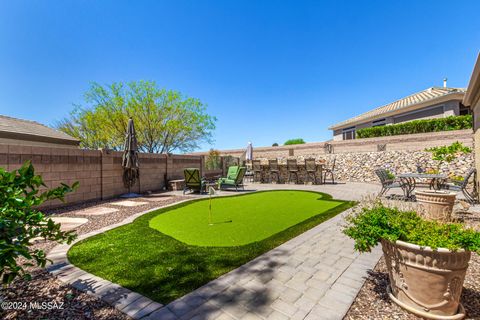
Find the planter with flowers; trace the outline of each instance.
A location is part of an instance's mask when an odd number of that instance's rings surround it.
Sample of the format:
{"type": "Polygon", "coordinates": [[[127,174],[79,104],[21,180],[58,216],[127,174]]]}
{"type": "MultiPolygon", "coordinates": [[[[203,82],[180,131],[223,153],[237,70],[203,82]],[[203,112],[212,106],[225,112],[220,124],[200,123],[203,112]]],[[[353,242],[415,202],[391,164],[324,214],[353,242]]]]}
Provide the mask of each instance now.
{"type": "Polygon", "coordinates": [[[361,252],[368,252],[373,247],[381,243],[390,279],[390,286],[387,290],[391,299],[403,308],[421,317],[429,319],[463,319],[466,313],[460,302],[460,298],[467,269],[472,251],[480,254],[480,232],[464,228],[461,224],[443,223],[423,219],[415,211],[403,211],[396,208],[389,208],[378,202],[370,207],[363,209],[347,218],[348,223],[344,230],[345,234],[355,240],[355,249],[361,252]]]}

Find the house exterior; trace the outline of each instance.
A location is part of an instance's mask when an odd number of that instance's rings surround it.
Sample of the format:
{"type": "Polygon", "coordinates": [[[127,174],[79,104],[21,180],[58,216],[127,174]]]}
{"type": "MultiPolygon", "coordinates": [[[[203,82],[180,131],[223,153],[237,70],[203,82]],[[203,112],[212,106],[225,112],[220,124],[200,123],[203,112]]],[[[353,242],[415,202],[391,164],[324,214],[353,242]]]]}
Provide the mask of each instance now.
{"type": "Polygon", "coordinates": [[[333,141],[355,139],[356,134],[356,130],[363,128],[395,124],[414,120],[436,118],[458,115],[470,114],[471,110],[462,103],[466,90],[462,88],[454,88],[446,87],[446,80],[443,87],[432,87],[385,105],[379,107],[329,127],[333,132],[333,141]]]}
{"type": "MultiPolygon", "coordinates": [[[[480,172],[480,107],[480,54],[479,54],[476,61],[468,86],[463,102],[464,105],[468,106],[472,109],[473,113],[473,120],[474,140],[474,144],[475,164],[477,172],[480,172]]],[[[477,186],[479,186],[479,182],[477,178],[477,186]]]]}
{"type": "Polygon", "coordinates": [[[80,141],[64,133],[36,122],[32,121],[14,118],[0,115],[0,144],[18,145],[25,146],[33,146],[79,148],[80,141]]]}

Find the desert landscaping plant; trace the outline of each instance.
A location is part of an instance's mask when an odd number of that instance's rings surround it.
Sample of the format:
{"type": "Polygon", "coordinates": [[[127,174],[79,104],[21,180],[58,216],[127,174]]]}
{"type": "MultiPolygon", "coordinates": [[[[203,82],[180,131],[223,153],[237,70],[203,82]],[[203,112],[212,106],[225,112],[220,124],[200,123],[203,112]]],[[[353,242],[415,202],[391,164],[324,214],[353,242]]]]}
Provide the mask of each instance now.
{"type": "Polygon", "coordinates": [[[32,239],[39,238],[59,242],[65,242],[69,243],[75,239],[75,232],[65,232],[60,230],[60,224],[56,224],[53,220],[47,217],[37,208],[46,201],[56,199],[63,200],[66,193],[74,191],[78,186],[78,182],[70,186],[63,184],[59,187],[44,191],[38,189],[45,186],[41,176],[35,174],[34,168],[30,162],[26,162],[20,169],[9,172],[0,167],[0,275],[4,285],[11,283],[16,277],[21,276],[27,279],[31,278],[30,274],[26,271],[26,267],[33,266],[33,261],[37,266],[44,267],[47,261],[44,250],[38,249],[31,249],[32,239]],[[25,259],[27,263],[18,263],[19,258],[25,259]]]}
{"type": "Polygon", "coordinates": [[[464,280],[470,258],[472,252],[480,253],[480,232],[466,228],[460,224],[450,223],[446,224],[422,219],[415,211],[405,211],[392,207],[388,207],[379,202],[370,207],[366,207],[348,217],[344,233],[355,241],[355,249],[361,252],[367,252],[381,242],[388,270],[390,282],[389,295],[392,300],[407,310],[425,318],[438,319],[451,319],[461,317],[464,311],[460,303],[460,298],[464,280]]]}
{"type": "Polygon", "coordinates": [[[447,146],[441,146],[428,148],[424,150],[432,153],[432,159],[437,161],[437,168],[440,172],[440,166],[444,163],[450,163],[461,154],[467,154],[472,152],[472,149],[463,145],[463,144],[457,141],[447,146]]]}
{"type": "Polygon", "coordinates": [[[221,158],[220,153],[218,150],[210,149],[210,150],[206,158],[205,165],[206,169],[211,170],[220,169],[221,167],[221,158]]]}

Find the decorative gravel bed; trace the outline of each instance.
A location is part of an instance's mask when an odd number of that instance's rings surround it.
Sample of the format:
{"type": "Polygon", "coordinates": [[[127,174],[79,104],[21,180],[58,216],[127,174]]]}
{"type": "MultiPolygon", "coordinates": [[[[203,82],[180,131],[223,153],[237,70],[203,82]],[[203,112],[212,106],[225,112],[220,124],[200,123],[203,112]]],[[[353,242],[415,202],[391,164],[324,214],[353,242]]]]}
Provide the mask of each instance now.
{"type": "MultiPolygon", "coordinates": [[[[421,319],[403,310],[389,299],[386,288],[389,283],[387,270],[383,256],[374,270],[370,272],[366,281],[344,319],[348,320],[367,319],[400,319],[402,320],[421,319]]],[[[467,272],[461,299],[462,304],[465,308],[467,315],[466,319],[480,319],[480,256],[474,253],[472,256],[467,272]]],[[[480,212],[472,212],[465,214],[457,214],[457,218],[463,220],[467,226],[480,230],[480,212]]]]}
{"type": "MultiPolygon", "coordinates": [[[[0,289],[0,302],[15,302],[21,308],[16,310],[12,309],[0,309],[0,319],[64,319],[81,320],[85,319],[116,320],[130,319],[121,312],[98,299],[75,289],[63,283],[42,269],[36,268],[30,268],[33,277],[32,281],[17,280],[8,287],[0,289]],[[49,301],[54,308],[41,310],[29,307],[30,303],[40,303],[49,301]],[[63,302],[62,308],[57,308],[63,302]]],[[[85,203],[52,210],[45,210],[46,213],[58,216],[85,217],[79,214],[80,210],[95,207],[110,207],[120,209],[116,212],[97,216],[88,216],[89,221],[77,229],[77,234],[83,234],[119,222],[136,213],[155,208],[160,208],[179,201],[192,198],[188,196],[167,196],[163,199],[157,195],[159,201],[149,201],[139,198],[138,201],[149,202],[144,205],[132,207],[123,207],[110,204],[118,199],[85,203]]],[[[34,244],[34,248],[40,248],[48,252],[58,244],[52,242],[39,241],[34,244]]],[[[130,200],[137,201],[135,198],[130,200]]]]}

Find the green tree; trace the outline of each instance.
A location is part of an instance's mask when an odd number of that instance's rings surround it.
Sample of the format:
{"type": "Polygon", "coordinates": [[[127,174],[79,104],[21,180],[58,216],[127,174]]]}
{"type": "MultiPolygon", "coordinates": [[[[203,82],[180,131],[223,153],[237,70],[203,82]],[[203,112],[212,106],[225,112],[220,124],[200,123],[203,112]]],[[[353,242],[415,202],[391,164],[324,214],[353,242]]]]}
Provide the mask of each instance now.
{"type": "Polygon", "coordinates": [[[196,149],[201,142],[212,143],[212,132],[215,128],[216,118],[207,114],[206,106],[198,99],[187,97],[176,91],[161,89],[154,82],[144,81],[126,83],[116,83],[103,86],[94,82],[84,96],[86,105],[76,105],[70,116],[57,124],[58,129],[80,140],[82,147],[91,149],[108,148],[120,150],[123,146],[127,123],[130,116],[134,121],[137,134],[138,146],[141,152],[158,153],[169,153],[174,151],[187,152],[196,149]]]}
{"type": "Polygon", "coordinates": [[[272,147],[274,147],[278,146],[278,142],[277,144],[276,142],[272,144],[272,147]]]}
{"type": "Polygon", "coordinates": [[[47,261],[44,251],[40,249],[32,249],[31,242],[34,238],[42,238],[53,241],[70,243],[76,236],[73,231],[65,232],[60,230],[60,224],[55,224],[53,220],[47,217],[36,208],[47,200],[59,199],[63,201],[64,194],[76,190],[78,182],[70,186],[64,184],[60,187],[40,192],[40,188],[45,186],[41,177],[35,174],[34,169],[30,162],[26,162],[20,169],[9,172],[0,167],[0,276],[4,285],[8,284],[19,275],[30,280],[30,276],[24,267],[33,266],[32,261],[38,266],[44,267],[47,261]],[[18,264],[18,257],[26,259],[28,263],[18,264]]]}
{"type": "Polygon", "coordinates": [[[284,145],[290,145],[301,144],[305,144],[305,141],[301,138],[297,138],[295,139],[290,139],[285,142],[284,145]]]}

